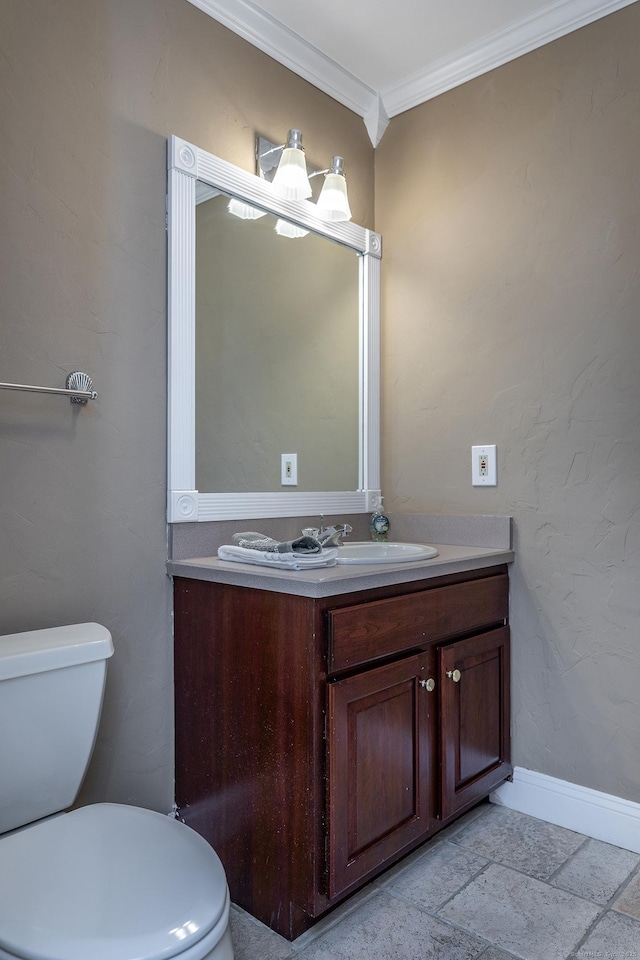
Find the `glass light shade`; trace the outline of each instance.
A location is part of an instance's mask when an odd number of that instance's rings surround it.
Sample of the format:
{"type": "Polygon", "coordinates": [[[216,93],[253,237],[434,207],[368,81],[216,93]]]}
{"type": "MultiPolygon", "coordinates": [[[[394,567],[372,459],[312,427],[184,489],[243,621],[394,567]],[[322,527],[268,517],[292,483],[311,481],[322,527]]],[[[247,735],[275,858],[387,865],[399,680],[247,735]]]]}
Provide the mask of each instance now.
{"type": "Polygon", "coordinates": [[[278,235],[291,238],[300,238],[305,236],[310,232],[286,220],[278,219],[275,227],[275,231],[278,235]]]}
{"type": "Polygon", "coordinates": [[[308,177],[304,152],[300,144],[299,146],[287,146],[283,150],[279,165],[272,182],[273,189],[276,194],[284,199],[291,200],[300,200],[309,198],[312,192],[308,177]]]}
{"type": "Polygon", "coordinates": [[[350,220],[352,216],[348,200],[346,181],[342,174],[329,172],[326,176],[317,204],[319,216],[328,221],[337,222],[350,220]]]}
{"type": "Polygon", "coordinates": [[[228,211],[236,217],[247,220],[256,220],[266,215],[266,212],[236,198],[231,198],[228,205],[228,211]]]}

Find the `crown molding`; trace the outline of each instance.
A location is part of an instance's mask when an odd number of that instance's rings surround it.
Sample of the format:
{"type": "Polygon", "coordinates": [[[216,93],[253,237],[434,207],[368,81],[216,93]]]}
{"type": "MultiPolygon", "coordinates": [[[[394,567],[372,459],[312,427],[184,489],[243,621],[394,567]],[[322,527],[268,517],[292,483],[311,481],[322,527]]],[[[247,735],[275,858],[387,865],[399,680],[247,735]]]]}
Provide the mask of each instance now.
{"type": "Polygon", "coordinates": [[[557,0],[541,11],[456,52],[382,90],[374,90],[273,17],[248,0],[187,0],[192,4],[363,118],[374,147],[378,145],[391,118],[405,111],[637,1],[633,0],[557,0]]]}
{"type": "Polygon", "coordinates": [[[377,92],[363,83],[348,71],[280,22],[248,0],[187,0],[277,61],[362,117],[370,113],[378,98],[377,92]]]}
{"type": "Polygon", "coordinates": [[[390,121],[385,105],[380,95],[376,95],[371,104],[368,112],[363,115],[364,122],[371,141],[374,147],[377,147],[383,136],[390,121]]]}

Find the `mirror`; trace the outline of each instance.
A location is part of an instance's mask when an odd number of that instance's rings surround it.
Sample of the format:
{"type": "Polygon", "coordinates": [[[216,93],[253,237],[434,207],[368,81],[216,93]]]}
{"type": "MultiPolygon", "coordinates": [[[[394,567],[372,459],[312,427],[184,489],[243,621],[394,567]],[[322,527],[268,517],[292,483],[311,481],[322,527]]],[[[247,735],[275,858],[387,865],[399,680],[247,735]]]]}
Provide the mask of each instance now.
{"type": "Polygon", "coordinates": [[[213,492],[282,491],[294,479],[296,491],[357,489],[359,482],[358,396],[359,380],[359,256],[352,249],[312,233],[293,239],[276,233],[277,218],[269,213],[257,219],[241,219],[229,210],[229,196],[196,183],[196,452],[196,488],[213,492]],[[282,455],[295,452],[295,475],[282,477],[282,455]]]}
{"type": "Polygon", "coordinates": [[[315,204],[277,199],[269,183],[173,136],[168,142],[169,412],[168,449],[168,516],[169,522],[368,512],[379,505],[379,294],[380,236],[352,223],[326,223],[317,217],[315,204]],[[241,201],[266,214],[258,219],[240,219],[228,211],[230,197],[241,201]],[[276,234],[274,229],[277,218],[308,231],[296,240],[276,234]],[[292,453],[297,477],[283,471],[292,453]]]}

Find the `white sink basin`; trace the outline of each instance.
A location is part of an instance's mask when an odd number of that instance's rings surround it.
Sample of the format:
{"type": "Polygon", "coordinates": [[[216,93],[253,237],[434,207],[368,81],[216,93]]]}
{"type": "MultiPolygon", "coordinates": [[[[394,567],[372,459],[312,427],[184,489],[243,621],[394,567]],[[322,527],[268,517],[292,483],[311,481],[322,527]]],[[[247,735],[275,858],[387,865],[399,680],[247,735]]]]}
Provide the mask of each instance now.
{"type": "Polygon", "coordinates": [[[438,555],[438,550],[431,546],[420,544],[393,542],[365,542],[346,543],[338,547],[337,564],[364,564],[409,562],[430,559],[438,555]]]}

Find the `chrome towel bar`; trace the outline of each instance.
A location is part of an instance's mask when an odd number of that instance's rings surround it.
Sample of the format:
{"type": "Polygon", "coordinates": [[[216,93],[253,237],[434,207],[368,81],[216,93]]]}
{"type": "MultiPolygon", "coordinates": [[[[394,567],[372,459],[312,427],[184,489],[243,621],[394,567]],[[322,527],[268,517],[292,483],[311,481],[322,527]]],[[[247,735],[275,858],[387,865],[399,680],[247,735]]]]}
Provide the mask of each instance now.
{"type": "Polygon", "coordinates": [[[0,383],[0,389],[50,394],[68,396],[71,403],[86,404],[89,399],[96,400],[98,395],[93,389],[93,382],[88,375],[80,371],[75,371],[66,376],[66,388],[56,388],[22,384],[6,383],[0,383]]]}

